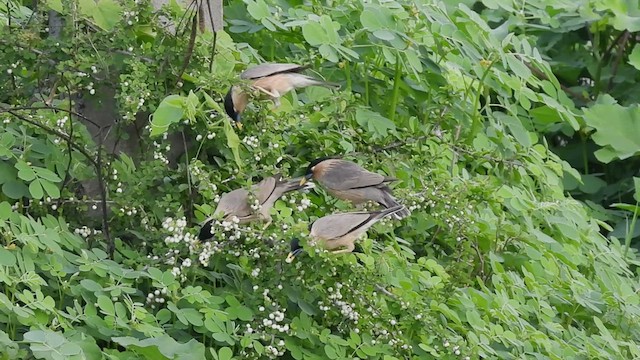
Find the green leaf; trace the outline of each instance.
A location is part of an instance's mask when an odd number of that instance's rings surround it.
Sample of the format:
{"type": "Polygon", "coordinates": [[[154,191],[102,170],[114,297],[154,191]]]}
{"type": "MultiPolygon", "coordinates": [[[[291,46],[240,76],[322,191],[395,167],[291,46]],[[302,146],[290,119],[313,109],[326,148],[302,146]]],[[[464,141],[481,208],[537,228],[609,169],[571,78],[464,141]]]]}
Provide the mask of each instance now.
{"type": "Polygon", "coordinates": [[[37,199],[42,199],[44,195],[44,191],[40,179],[35,179],[37,180],[32,181],[29,186],[29,191],[32,198],[37,199]]]}
{"type": "Polygon", "coordinates": [[[47,330],[34,330],[26,333],[23,335],[24,342],[29,343],[30,348],[36,358],[58,360],[67,359],[70,357],[82,354],[82,349],[77,344],[70,342],[60,333],[47,330]]]}
{"type": "Polygon", "coordinates": [[[27,197],[30,196],[29,189],[23,182],[17,181],[12,180],[4,183],[2,187],[3,193],[8,197],[12,199],[19,199],[23,197],[27,197]]]}
{"type": "Polygon", "coordinates": [[[56,199],[60,197],[60,189],[54,184],[46,180],[40,179],[39,180],[40,184],[45,191],[51,198],[56,199]]]}
{"type": "Polygon", "coordinates": [[[104,295],[101,295],[97,297],[97,302],[98,306],[102,311],[105,315],[115,315],[115,308],[113,303],[110,298],[104,295]]]}
{"type": "Polygon", "coordinates": [[[526,80],[531,77],[531,72],[527,66],[517,57],[513,54],[506,54],[505,56],[507,64],[512,71],[519,77],[526,80]]]}
{"type": "Polygon", "coordinates": [[[356,110],[356,120],[360,126],[364,127],[370,132],[376,135],[376,137],[383,137],[387,135],[391,131],[396,131],[396,126],[392,121],[376,112],[364,108],[360,108],[356,110]]]}
{"type": "Polygon", "coordinates": [[[601,161],[607,163],[616,158],[623,160],[635,155],[640,154],[640,107],[636,104],[626,107],[616,104],[597,104],[584,111],[584,115],[587,125],[594,127],[596,131],[592,136],[593,141],[603,147],[602,151],[596,152],[596,157],[601,161]]]}
{"type": "Polygon", "coordinates": [[[6,249],[2,247],[0,247],[0,265],[3,266],[14,266],[16,263],[16,258],[14,254],[9,250],[6,249]]]}
{"type": "Polygon", "coordinates": [[[219,349],[218,354],[218,360],[231,360],[233,356],[233,352],[230,348],[226,347],[223,347],[219,349]]]}
{"type": "Polygon", "coordinates": [[[9,157],[13,156],[12,155],[12,151],[11,150],[15,143],[15,139],[14,135],[8,132],[5,132],[0,139],[0,156],[9,157]]]}
{"type": "Polygon", "coordinates": [[[629,63],[637,69],[640,70],[640,44],[636,44],[633,49],[631,53],[629,55],[629,63]]]}
{"type": "Polygon", "coordinates": [[[521,120],[513,116],[505,114],[501,112],[494,112],[495,118],[504,124],[509,129],[511,133],[520,144],[527,148],[531,146],[532,144],[529,133],[522,124],[521,120]]]}
{"type": "Polygon", "coordinates": [[[169,95],[160,104],[152,116],[150,137],[154,137],[165,133],[170,125],[178,122],[183,118],[185,105],[185,98],[178,95],[169,95]]]}
{"type": "MultiPolygon", "coordinates": [[[[635,191],[634,195],[634,199],[639,202],[640,202],[640,177],[633,177],[635,191]]],[[[1,214],[1,210],[0,213],[1,214]]],[[[1,219],[1,215],[0,216],[1,219]]]]}
{"type": "Polygon", "coordinates": [[[97,6],[96,1],[92,0],[79,0],[78,3],[78,7],[80,14],[90,17],[92,16],[97,6]]]}
{"type": "Polygon", "coordinates": [[[138,339],[133,337],[113,337],[111,340],[120,345],[137,353],[142,355],[147,359],[163,359],[186,360],[196,360],[205,359],[205,346],[196,340],[192,339],[185,343],[180,343],[166,334],[155,338],[138,339]]]}
{"type": "Polygon", "coordinates": [[[238,136],[235,131],[232,127],[229,121],[224,121],[223,131],[227,139],[227,145],[231,150],[233,154],[236,165],[240,168],[244,167],[242,161],[240,157],[240,146],[241,142],[238,136]]]}
{"type": "Polygon", "coordinates": [[[265,1],[261,0],[253,1],[254,0],[249,0],[245,2],[247,5],[247,11],[251,17],[257,20],[260,20],[271,17],[271,13],[268,6],[265,1]]]}
{"type": "Polygon", "coordinates": [[[10,217],[13,211],[11,206],[8,202],[4,201],[0,203],[0,220],[8,220],[10,217]]]}
{"type": "Polygon", "coordinates": [[[28,182],[33,180],[36,178],[36,174],[32,166],[28,165],[25,161],[19,160],[15,165],[16,169],[18,169],[18,177],[23,180],[28,182]]]}
{"type": "Polygon", "coordinates": [[[330,45],[332,44],[339,45],[341,42],[338,32],[340,28],[340,24],[331,20],[330,16],[324,15],[320,17],[319,22],[310,20],[302,26],[302,32],[305,39],[310,45],[318,47],[322,45],[330,45]]]}
{"type": "Polygon", "coordinates": [[[61,14],[65,14],[64,7],[62,1],[63,0],[47,0],[46,3],[49,8],[61,14]]]}
{"type": "Polygon", "coordinates": [[[120,21],[122,14],[122,9],[121,5],[114,0],[100,0],[97,5],[94,9],[93,15],[96,25],[103,29],[108,31],[114,28],[116,24],[120,21]]]}
{"type": "Polygon", "coordinates": [[[310,21],[302,26],[302,32],[305,39],[310,45],[315,46],[319,46],[328,42],[328,38],[326,34],[319,23],[312,21],[310,21]]]}
{"type": "Polygon", "coordinates": [[[51,182],[61,182],[62,180],[59,176],[50,170],[45,168],[37,167],[33,167],[33,171],[34,170],[37,177],[47,180],[51,182]]]}
{"type": "Polygon", "coordinates": [[[367,5],[360,15],[360,21],[363,27],[371,32],[374,32],[378,30],[383,30],[396,29],[396,22],[393,18],[393,15],[390,10],[385,7],[378,5],[367,5]]]}

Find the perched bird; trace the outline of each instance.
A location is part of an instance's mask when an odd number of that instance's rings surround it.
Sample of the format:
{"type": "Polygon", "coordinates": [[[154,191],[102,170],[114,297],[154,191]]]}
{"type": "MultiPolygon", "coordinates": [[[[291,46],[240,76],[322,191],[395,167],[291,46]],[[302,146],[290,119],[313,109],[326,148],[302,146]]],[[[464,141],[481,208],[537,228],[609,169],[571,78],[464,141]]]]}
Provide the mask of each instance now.
{"type": "Polygon", "coordinates": [[[246,223],[258,220],[266,222],[265,229],[271,222],[271,218],[270,211],[276,201],[284,194],[288,192],[310,187],[305,184],[301,184],[300,179],[285,179],[279,174],[274,176],[265,178],[260,182],[252,186],[251,191],[257,200],[255,205],[250,203],[250,192],[244,188],[236,189],[221,196],[213,216],[205,220],[198,236],[199,240],[205,240],[212,237],[212,232],[211,224],[215,217],[222,215],[224,220],[230,220],[234,217],[238,217],[239,223],[246,223]],[[255,209],[257,204],[257,210],[252,209],[252,205],[255,209]]]}
{"type": "MultiPolygon", "coordinates": [[[[349,200],[356,205],[371,200],[381,205],[385,208],[391,208],[400,205],[397,200],[393,197],[392,192],[387,183],[398,180],[396,179],[368,171],[355,163],[350,161],[334,158],[318,158],[311,162],[307,168],[306,173],[300,184],[304,184],[310,179],[317,180],[331,195],[344,200],[349,200]]],[[[410,215],[409,209],[403,208],[394,216],[399,219],[410,215]]]]}
{"type": "MultiPolygon", "coordinates": [[[[361,212],[339,213],[322,217],[313,222],[310,226],[310,237],[312,243],[318,243],[326,249],[331,251],[335,254],[342,253],[351,252],[356,248],[355,241],[373,225],[380,220],[388,216],[396,213],[404,209],[404,205],[398,205],[387,209],[368,212],[361,212]]],[[[299,254],[303,251],[298,239],[294,238],[291,242],[291,251],[287,257],[286,262],[290,263],[299,254]]]]}
{"type": "MultiPolygon", "coordinates": [[[[244,80],[249,80],[252,87],[265,94],[272,99],[276,107],[280,106],[280,97],[284,95],[295,88],[302,88],[310,86],[322,86],[332,88],[340,88],[339,84],[322,81],[299,73],[308,67],[296,64],[274,63],[267,63],[250,68],[240,74],[240,78],[244,80]]],[[[249,95],[238,86],[232,86],[229,90],[224,99],[224,105],[226,113],[236,122],[241,122],[241,114],[245,109],[249,101],[249,95]]]]}

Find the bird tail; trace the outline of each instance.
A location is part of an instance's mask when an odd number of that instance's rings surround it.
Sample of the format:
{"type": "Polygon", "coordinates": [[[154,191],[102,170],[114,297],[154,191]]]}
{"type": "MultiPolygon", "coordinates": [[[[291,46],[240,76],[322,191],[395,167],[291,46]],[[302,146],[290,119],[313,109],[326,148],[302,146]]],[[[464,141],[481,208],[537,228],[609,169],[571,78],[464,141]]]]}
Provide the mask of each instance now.
{"type": "Polygon", "coordinates": [[[296,74],[296,83],[293,85],[296,87],[319,86],[330,88],[335,90],[340,89],[341,85],[337,83],[324,81],[306,75],[296,74]]]}
{"type": "Polygon", "coordinates": [[[406,216],[399,217],[399,214],[404,213],[408,213],[408,211],[404,205],[398,204],[396,205],[379,211],[377,216],[378,220],[386,217],[392,215],[397,218],[400,219],[406,216]]]}
{"type": "Polygon", "coordinates": [[[408,217],[411,213],[405,206],[401,204],[387,191],[383,191],[383,198],[380,204],[388,210],[393,208],[400,207],[397,211],[393,212],[394,217],[399,220],[403,218],[408,217]]]}

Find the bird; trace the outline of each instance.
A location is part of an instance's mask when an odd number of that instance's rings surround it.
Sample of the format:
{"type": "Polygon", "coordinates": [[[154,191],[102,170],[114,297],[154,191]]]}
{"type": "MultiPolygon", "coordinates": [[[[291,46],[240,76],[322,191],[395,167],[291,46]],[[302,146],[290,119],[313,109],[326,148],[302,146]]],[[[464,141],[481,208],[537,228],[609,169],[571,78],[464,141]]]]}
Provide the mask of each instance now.
{"type": "MultiPolygon", "coordinates": [[[[317,180],[331,195],[340,199],[351,201],[355,205],[368,201],[373,201],[381,205],[385,208],[391,208],[400,205],[398,201],[393,197],[392,192],[387,184],[397,179],[368,171],[359,165],[353,162],[333,157],[322,157],[311,162],[308,166],[305,174],[300,183],[302,185],[311,179],[317,180]]],[[[399,219],[409,216],[410,212],[407,208],[403,208],[394,216],[399,219]]]]}
{"type": "MultiPolygon", "coordinates": [[[[403,210],[404,205],[398,205],[387,209],[365,212],[360,211],[356,212],[338,213],[325,216],[318,219],[310,225],[309,237],[311,238],[311,243],[318,243],[326,249],[335,254],[352,252],[356,248],[355,241],[373,225],[382,219],[403,210]]],[[[304,251],[299,242],[299,239],[295,238],[290,241],[291,250],[286,259],[286,263],[291,263],[297,255],[304,251]]]]}
{"type": "MultiPolygon", "coordinates": [[[[295,88],[302,88],[310,86],[320,86],[337,89],[341,86],[336,83],[327,82],[299,73],[309,66],[287,63],[267,63],[251,67],[239,75],[242,80],[250,80],[251,87],[256,89],[265,94],[273,100],[275,107],[280,107],[280,97],[284,95],[295,88]]],[[[237,85],[231,86],[224,99],[224,108],[229,117],[237,123],[241,122],[241,114],[245,109],[249,101],[249,95],[245,92],[237,85]]]]}
{"type": "Polygon", "coordinates": [[[250,192],[244,188],[236,189],[221,196],[213,216],[206,219],[200,230],[198,237],[201,241],[206,240],[212,237],[212,229],[211,225],[214,219],[222,214],[222,220],[230,220],[234,217],[238,217],[239,223],[243,224],[258,220],[266,222],[264,228],[268,227],[272,221],[270,211],[276,200],[286,193],[291,191],[311,188],[305,184],[301,184],[300,178],[294,179],[283,179],[281,174],[265,178],[257,184],[253,185],[251,189],[251,193],[255,196],[257,204],[250,204],[250,192]],[[252,209],[252,206],[259,205],[257,210],[252,209]]]}

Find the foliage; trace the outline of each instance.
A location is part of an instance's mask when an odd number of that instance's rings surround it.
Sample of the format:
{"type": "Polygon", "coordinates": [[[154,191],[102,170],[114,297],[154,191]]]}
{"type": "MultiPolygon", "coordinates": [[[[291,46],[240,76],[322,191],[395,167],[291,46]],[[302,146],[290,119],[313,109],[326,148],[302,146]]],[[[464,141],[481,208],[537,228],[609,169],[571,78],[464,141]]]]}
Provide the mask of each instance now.
{"type": "Polygon", "coordinates": [[[148,1],[71,1],[21,2],[10,0],[1,7],[1,71],[0,200],[0,357],[55,359],[209,359],[256,358],[330,359],[601,358],[639,358],[640,310],[634,238],[638,199],[636,119],[638,17],[621,2],[477,2],[334,1],[329,3],[261,0],[232,1],[224,8],[228,32],[197,34],[193,48],[189,44],[193,10],[171,2],[156,12],[148,1]],[[299,236],[306,247],[307,224],[319,216],[352,208],[319,189],[287,195],[275,204],[271,227],[216,222],[212,241],[197,241],[198,223],[212,214],[220,194],[275,174],[301,175],[309,160],[336,153],[399,179],[394,191],[413,213],[408,219],[382,221],[361,242],[364,252],[339,256],[310,251],[290,265],[284,262],[291,238],[299,236]],[[242,129],[232,126],[219,104],[240,70],[262,61],[310,63],[318,75],[344,84],[340,92],[315,87],[284,97],[279,108],[257,99],[244,115],[242,129]],[[594,86],[577,85],[587,73],[594,86]],[[108,242],[115,241],[115,256],[110,259],[108,242]],[[616,211],[605,209],[615,197],[616,211]],[[133,140],[135,149],[118,147],[133,140]],[[595,163],[603,175],[588,170],[595,163]]]}

